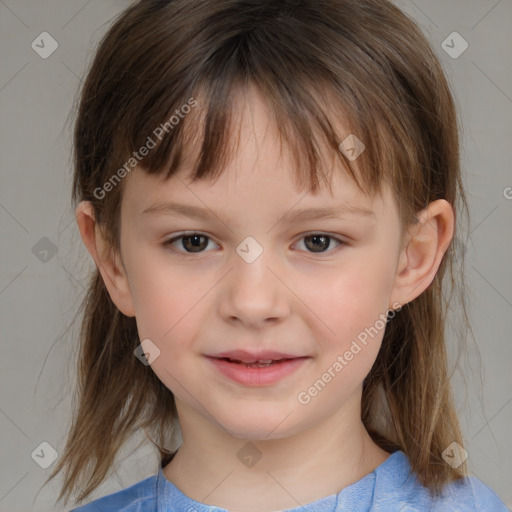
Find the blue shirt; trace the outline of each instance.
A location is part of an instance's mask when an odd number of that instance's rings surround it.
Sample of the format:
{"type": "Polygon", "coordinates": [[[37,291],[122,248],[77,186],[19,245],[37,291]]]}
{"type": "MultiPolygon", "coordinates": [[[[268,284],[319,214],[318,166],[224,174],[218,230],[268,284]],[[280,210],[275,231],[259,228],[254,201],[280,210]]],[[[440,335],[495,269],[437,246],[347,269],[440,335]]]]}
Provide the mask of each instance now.
{"type": "MultiPolygon", "coordinates": [[[[413,474],[409,475],[410,465],[407,457],[403,451],[396,451],[372,472],[353,484],[336,493],[311,503],[281,512],[449,512],[511,512],[491,489],[474,476],[467,477],[463,480],[450,484],[446,487],[442,498],[435,500],[431,498],[427,489],[421,485],[413,474]]],[[[84,506],[74,509],[69,512],[227,512],[226,509],[204,504],[190,499],[165,477],[160,463],[158,473],[125,489],[98,499],[84,506]]]]}

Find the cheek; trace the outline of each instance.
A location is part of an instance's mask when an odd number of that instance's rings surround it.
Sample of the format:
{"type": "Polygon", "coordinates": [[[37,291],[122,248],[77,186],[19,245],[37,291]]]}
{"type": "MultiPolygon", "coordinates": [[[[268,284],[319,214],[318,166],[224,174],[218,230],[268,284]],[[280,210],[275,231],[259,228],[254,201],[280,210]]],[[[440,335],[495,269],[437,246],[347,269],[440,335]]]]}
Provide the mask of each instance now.
{"type": "Polygon", "coordinates": [[[150,339],[158,348],[160,352],[158,356],[152,363],[151,368],[164,385],[173,392],[176,397],[186,401],[187,397],[180,383],[187,382],[189,386],[192,378],[186,361],[197,348],[193,345],[202,324],[200,316],[204,315],[200,299],[206,292],[194,279],[192,282],[176,269],[155,260],[152,264],[148,264],[134,273],[135,310],[139,340],[150,339]]]}
{"type": "Polygon", "coordinates": [[[189,339],[194,339],[193,332],[184,332],[192,330],[200,324],[196,318],[201,309],[200,300],[209,288],[201,279],[191,279],[188,274],[180,270],[179,266],[173,265],[163,257],[152,252],[144,257],[137,258],[144,264],[136,265],[137,259],[133,260],[130,283],[132,292],[139,333],[141,337],[153,339],[159,347],[164,348],[168,351],[177,344],[170,343],[174,339],[179,338],[180,342],[179,346],[184,347],[189,339]]]}
{"type": "Polygon", "coordinates": [[[310,314],[311,323],[309,327],[315,334],[319,349],[317,370],[303,384],[302,394],[297,397],[302,405],[305,398],[314,400],[318,407],[326,411],[331,410],[346,400],[361,384],[370,371],[378,355],[386,326],[387,303],[389,287],[389,279],[375,269],[371,271],[362,265],[361,267],[354,266],[354,272],[340,273],[335,277],[319,282],[323,286],[324,292],[319,288],[310,291],[307,303],[311,310],[318,311],[320,319],[310,314]]]}
{"type": "Polygon", "coordinates": [[[355,258],[348,258],[339,269],[330,268],[311,274],[309,278],[304,281],[297,294],[310,309],[317,322],[321,321],[325,324],[327,333],[334,337],[374,323],[381,313],[386,314],[393,282],[393,263],[373,255],[363,256],[355,258]]]}
{"type": "Polygon", "coordinates": [[[335,271],[331,269],[321,274],[316,274],[302,290],[300,296],[307,299],[303,301],[308,307],[309,328],[314,332],[323,366],[328,370],[337,360],[338,356],[344,356],[343,369],[339,374],[345,385],[352,387],[348,382],[359,383],[366,376],[377,357],[387,323],[386,319],[389,303],[389,298],[393,280],[393,266],[391,261],[370,254],[366,257],[360,257],[347,260],[346,270],[335,271]]]}

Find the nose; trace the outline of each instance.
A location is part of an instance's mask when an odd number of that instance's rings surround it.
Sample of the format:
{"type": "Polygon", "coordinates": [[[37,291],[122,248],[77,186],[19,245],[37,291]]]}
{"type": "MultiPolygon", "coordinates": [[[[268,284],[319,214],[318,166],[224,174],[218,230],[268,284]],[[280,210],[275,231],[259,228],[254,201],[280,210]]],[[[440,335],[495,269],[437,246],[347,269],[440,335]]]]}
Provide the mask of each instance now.
{"type": "Polygon", "coordinates": [[[237,322],[249,327],[262,327],[270,322],[275,323],[279,322],[289,315],[290,307],[289,301],[292,294],[283,271],[275,259],[270,257],[266,250],[259,257],[251,262],[247,261],[242,257],[235,253],[231,261],[232,266],[230,271],[220,284],[218,310],[221,317],[232,323],[237,322]]]}

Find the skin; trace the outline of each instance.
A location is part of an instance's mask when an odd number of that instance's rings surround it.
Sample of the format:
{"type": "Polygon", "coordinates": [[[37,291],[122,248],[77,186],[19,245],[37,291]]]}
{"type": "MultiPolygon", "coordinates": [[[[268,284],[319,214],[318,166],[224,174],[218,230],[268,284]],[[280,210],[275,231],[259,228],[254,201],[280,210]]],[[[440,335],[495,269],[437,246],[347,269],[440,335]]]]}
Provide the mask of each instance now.
{"type": "Polygon", "coordinates": [[[183,171],[166,181],[136,169],[126,178],[122,204],[120,253],[109,252],[88,201],[79,204],[76,215],[81,236],[102,275],[112,300],[126,316],[135,316],[141,341],[149,337],[161,352],[150,367],[175,396],[184,441],[173,460],[164,469],[165,477],[193,500],[235,511],[260,512],[298,507],[336,493],[370,473],[390,456],[371,440],[360,419],[362,383],[376,359],[385,329],[381,329],[308,404],[299,403],[297,394],[310,388],[365,329],[375,326],[379,316],[416,298],[430,285],[453,236],[454,212],[446,200],[435,201],[417,215],[419,222],[409,229],[404,246],[400,246],[401,229],[396,202],[388,188],[373,199],[362,194],[343,169],[332,166],[333,196],[325,186],[316,195],[299,188],[292,176],[293,168],[287,152],[280,160],[276,132],[263,99],[252,89],[242,104],[241,145],[237,154],[217,181],[190,182],[183,171]],[[203,355],[240,348],[269,349],[310,357],[299,370],[274,385],[254,388],[235,383],[220,374],[203,355]],[[347,214],[333,218],[287,223],[284,216],[298,208],[335,206],[348,203],[374,210],[374,218],[347,214]],[[141,213],[156,203],[170,200],[211,209],[209,220],[141,213]],[[202,253],[189,253],[181,238],[172,244],[179,253],[171,253],[167,241],[185,231],[197,231],[210,238],[202,253]],[[235,250],[250,235],[264,250],[253,263],[247,263],[235,250]],[[252,468],[243,464],[236,454],[249,441],[262,457],[252,468]],[[320,233],[334,237],[317,252],[307,235],[320,233]],[[336,244],[336,237],[347,245],[336,244]]]}

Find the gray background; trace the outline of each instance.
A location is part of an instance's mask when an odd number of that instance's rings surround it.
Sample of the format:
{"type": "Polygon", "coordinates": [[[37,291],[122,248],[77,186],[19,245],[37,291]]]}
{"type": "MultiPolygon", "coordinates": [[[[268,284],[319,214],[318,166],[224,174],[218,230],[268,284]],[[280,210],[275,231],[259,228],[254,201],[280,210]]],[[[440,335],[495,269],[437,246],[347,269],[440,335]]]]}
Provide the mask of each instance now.
{"type": "MultiPolygon", "coordinates": [[[[66,330],[77,310],[92,263],[79,238],[70,201],[71,168],[70,151],[72,112],[78,87],[96,44],[110,25],[111,18],[130,4],[127,0],[78,0],[56,1],[0,0],[0,136],[1,162],[0,215],[1,239],[0,300],[2,358],[0,362],[0,512],[55,511],[58,479],[41,488],[52,467],[43,470],[30,455],[45,441],[60,453],[69,426],[74,372],[73,357],[78,329],[66,330]],[[59,43],[56,51],[45,60],[30,46],[45,30],[59,43]]],[[[511,229],[512,209],[512,128],[512,69],[512,0],[402,0],[395,2],[418,21],[437,50],[453,86],[463,127],[462,152],[464,177],[469,195],[471,218],[467,256],[467,277],[470,288],[470,314],[483,368],[483,386],[480,380],[476,350],[472,355],[473,371],[465,363],[454,377],[455,395],[467,442],[470,469],[512,508],[512,445],[509,434],[512,423],[512,347],[509,322],[512,316],[511,229]],[[456,30],[470,45],[458,58],[450,57],[441,45],[456,30]]],[[[148,444],[134,451],[139,437],[121,455],[112,477],[96,491],[94,498],[119,490],[153,474],[158,460],[148,444]]],[[[461,42],[447,43],[459,50],[461,42]]]]}

